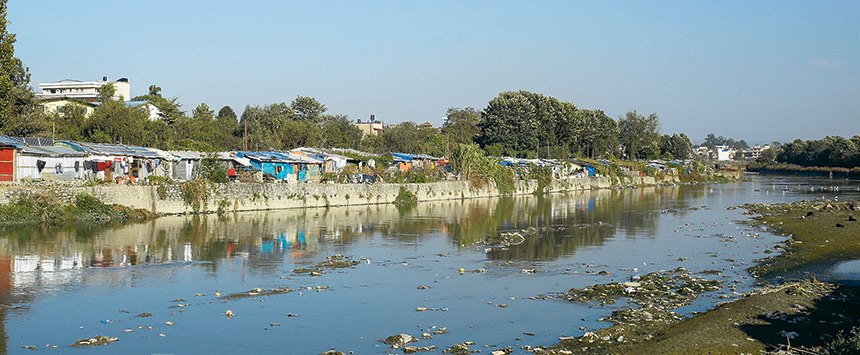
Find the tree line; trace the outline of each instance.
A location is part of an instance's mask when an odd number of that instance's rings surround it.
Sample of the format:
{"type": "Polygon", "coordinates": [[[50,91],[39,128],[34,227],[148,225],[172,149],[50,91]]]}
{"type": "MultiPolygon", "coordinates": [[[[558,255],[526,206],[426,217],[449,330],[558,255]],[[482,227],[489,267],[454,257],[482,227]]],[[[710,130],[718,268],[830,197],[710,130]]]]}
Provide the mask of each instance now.
{"type": "Polygon", "coordinates": [[[759,162],[766,163],[774,162],[798,165],[804,167],[836,167],[849,168],[860,167],[860,135],[856,135],[849,139],[838,136],[828,136],[818,140],[798,140],[771,148],[772,152],[767,155],[763,155],[759,162]]]}
{"type": "Polygon", "coordinates": [[[66,105],[57,112],[46,112],[29,86],[30,76],[22,62],[14,56],[15,36],[6,31],[6,0],[0,0],[0,107],[0,133],[13,136],[36,136],[104,143],[119,143],[169,149],[216,151],[243,149],[246,144],[249,150],[276,150],[307,146],[353,148],[374,152],[396,151],[451,157],[461,144],[479,144],[489,155],[531,158],[614,157],[632,159],[685,159],[691,156],[692,144],[685,134],[660,134],[657,114],[643,115],[633,110],[616,120],[599,110],[582,109],[573,104],[552,97],[526,91],[503,92],[491,100],[483,111],[472,108],[452,108],[447,111],[444,124],[440,129],[409,121],[388,126],[381,135],[364,137],[347,116],[328,113],[325,105],[312,97],[298,96],[290,102],[245,107],[240,116],[228,105],[216,111],[203,102],[186,114],[177,97],[165,96],[158,85],[150,85],[146,94],[131,99],[148,101],[161,110],[164,117],[151,121],[145,107],[130,107],[120,100],[112,100],[114,91],[111,84],[105,84],[99,91],[99,104],[90,115],[83,105],[66,105]]]}

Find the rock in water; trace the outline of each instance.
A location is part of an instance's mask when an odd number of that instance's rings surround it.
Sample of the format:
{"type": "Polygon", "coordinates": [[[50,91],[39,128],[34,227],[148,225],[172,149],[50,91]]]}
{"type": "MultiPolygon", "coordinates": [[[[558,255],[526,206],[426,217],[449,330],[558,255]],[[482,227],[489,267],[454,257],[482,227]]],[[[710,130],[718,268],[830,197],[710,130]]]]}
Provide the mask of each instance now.
{"type": "Polygon", "coordinates": [[[393,348],[399,348],[409,343],[418,341],[418,339],[410,335],[406,334],[398,334],[387,337],[385,340],[380,340],[380,342],[390,345],[393,348]]]}

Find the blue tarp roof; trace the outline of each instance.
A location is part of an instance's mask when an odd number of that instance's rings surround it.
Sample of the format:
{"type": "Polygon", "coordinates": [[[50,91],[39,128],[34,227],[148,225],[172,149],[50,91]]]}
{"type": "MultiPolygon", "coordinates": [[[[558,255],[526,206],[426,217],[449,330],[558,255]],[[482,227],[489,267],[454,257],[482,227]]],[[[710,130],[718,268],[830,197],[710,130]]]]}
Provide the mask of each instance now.
{"type": "Polygon", "coordinates": [[[429,155],[417,154],[402,153],[396,152],[390,152],[395,161],[409,162],[413,160],[439,160],[441,159],[429,155]]]}
{"type": "Polygon", "coordinates": [[[18,149],[19,149],[24,146],[24,143],[11,137],[5,136],[0,135],[0,145],[8,146],[12,146],[18,149]]]}

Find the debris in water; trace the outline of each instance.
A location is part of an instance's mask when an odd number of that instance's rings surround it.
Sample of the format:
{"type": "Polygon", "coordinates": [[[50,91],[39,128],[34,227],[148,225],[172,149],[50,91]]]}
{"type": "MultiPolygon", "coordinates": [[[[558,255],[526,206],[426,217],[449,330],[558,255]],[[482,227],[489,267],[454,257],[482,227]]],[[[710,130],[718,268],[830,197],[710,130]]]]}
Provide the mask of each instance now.
{"type": "Polygon", "coordinates": [[[112,337],[97,335],[92,338],[88,338],[80,339],[74,342],[71,346],[75,347],[96,346],[100,346],[107,345],[119,341],[119,337],[112,337]]]}
{"type": "Polygon", "coordinates": [[[230,311],[229,308],[225,313],[225,315],[228,319],[234,317],[234,314],[231,309],[230,311]]]}

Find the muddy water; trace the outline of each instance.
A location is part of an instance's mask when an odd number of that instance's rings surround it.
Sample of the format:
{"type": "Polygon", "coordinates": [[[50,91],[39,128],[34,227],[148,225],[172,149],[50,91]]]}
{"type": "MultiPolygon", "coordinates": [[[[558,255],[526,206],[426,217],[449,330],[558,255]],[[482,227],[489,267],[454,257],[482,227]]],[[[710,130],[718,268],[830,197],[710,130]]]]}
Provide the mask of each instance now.
{"type": "Polygon", "coordinates": [[[148,223],[117,227],[69,226],[58,228],[6,228],[0,232],[0,344],[9,353],[29,352],[24,346],[60,353],[271,353],[316,354],[331,348],[359,354],[399,352],[377,342],[392,334],[405,333],[417,336],[445,327],[448,331],[414,345],[443,348],[459,342],[475,341],[474,350],[552,344],[560,336],[574,336],[609,324],[597,321],[624,303],[605,307],[529,298],[610,281],[625,281],[635,275],[682,266],[704,277],[723,280],[723,288],[678,311],[687,314],[708,309],[717,302],[750,289],[754,282],[745,270],[782,239],[737,222],[746,218],[741,211],[726,208],[748,202],[781,202],[812,198],[857,198],[856,182],[758,176],[739,184],[591,191],[545,198],[526,197],[426,203],[407,211],[388,206],[357,207],[233,214],[222,217],[165,217],[148,223]],[[488,251],[478,243],[488,235],[536,227],[539,233],[511,249],[488,251]],[[362,262],[353,268],[329,270],[319,277],[292,274],[293,269],[312,266],[332,254],[342,254],[362,262]],[[67,347],[76,340],[97,335],[120,337],[118,343],[85,349],[67,347]],[[225,300],[214,296],[285,287],[296,290],[290,293],[225,300]],[[151,313],[152,317],[136,317],[143,312],[151,313]]]}

